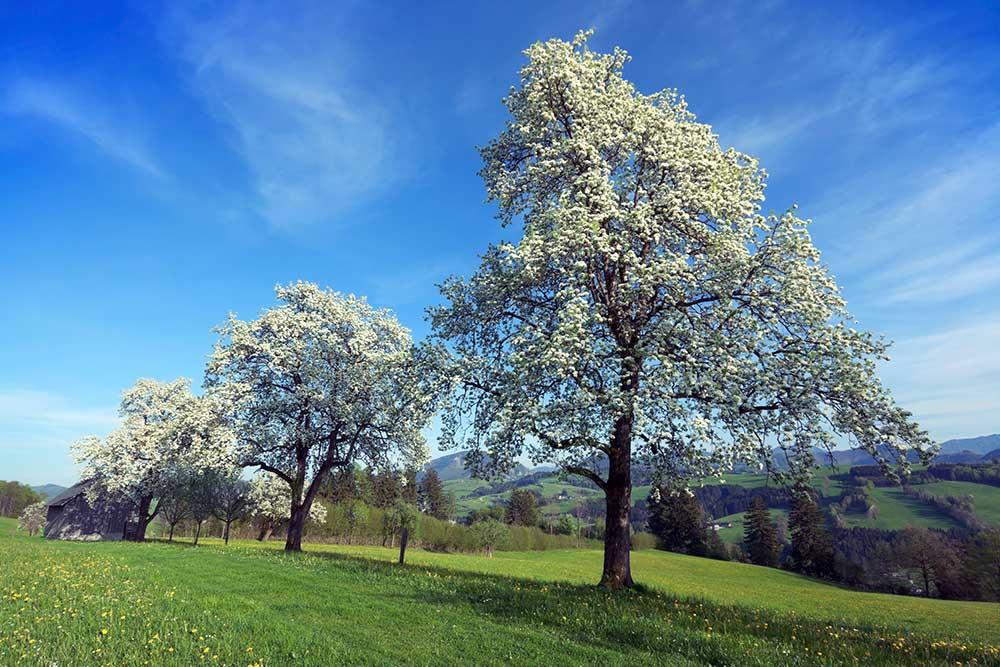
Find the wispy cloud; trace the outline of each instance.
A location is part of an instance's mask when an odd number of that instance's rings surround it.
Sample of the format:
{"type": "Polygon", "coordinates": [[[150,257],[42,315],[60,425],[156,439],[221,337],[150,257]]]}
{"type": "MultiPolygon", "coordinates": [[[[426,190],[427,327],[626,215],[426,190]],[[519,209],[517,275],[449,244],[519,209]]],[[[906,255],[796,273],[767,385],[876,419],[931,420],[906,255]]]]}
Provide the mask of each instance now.
{"type": "Polygon", "coordinates": [[[246,7],[210,16],[172,13],[165,34],[188,66],[193,87],[232,131],[234,142],[253,176],[259,212],[274,227],[289,228],[334,220],[396,179],[402,171],[388,105],[372,93],[379,88],[366,81],[347,40],[352,28],[347,20],[330,10],[305,8],[300,12],[270,13],[246,7]]]}
{"type": "Polygon", "coordinates": [[[6,90],[5,108],[8,112],[33,116],[83,138],[107,155],[157,177],[164,175],[141,133],[122,118],[107,104],[98,100],[96,96],[84,93],[67,84],[36,78],[19,78],[10,82],[6,90]]]}
{"type": "Polygon", "coordinates": [[[743,108],[737,115],[723,117],[717,123],[723,142],[746,152],[771,156],[790,149],[800,140],[810,140],[819,134],[842,135],[847,128],[854,142],[927,118],[929,105],[908,103],[917,95],[932,94],[952,76],[949,68],[932,60],[900,61],[887,45],[888,36],[870,36],[864,38],[840,39],[837,44],[824,46],[811,43],[809,51],[801,55],[797,73],[815,72],[817,79],[801,84],[808,93],[787,98],[776,112],[748,115],[743,108]],[[821,52],[826,62],[806,64],[821,52]]]}
{"type": "Polygon", "coordinates": [[[79,431],[80,435],[107,430],[114,427],[118,420],[115,410],[102,408],[82,407],[57,394],[43,391],[23,389],[0,390],[0,423],[6,428],[41,428],[45,430],[62,430],[79,431]]]}
{"type": "Polygon", "coordinates": [[[892,361],[883,368],[882,375],[891,386],[906,388],[898,396],[902,405],[913,412],[925,428],[929,428],[932,434],[941,439],[995,432],[997,428],[997,407],[1000,403],[1000,357],[996,349],[1000,336],[1000,319],[994,318],[978,320],[969,319],[952,327],[899,341],[891,350],[892,361]]]}
{"type": "Polygon", "coordinates": [[[873,303],[891,304],[921,299],[943,301],[981,293],[1000,285],[1000,237],[994,231],[1000,223],[1000,179],[1000,124],[926,154],[922,162],[889,165],[865,175],[865,179],[843,185],[826,206],[820,205],[816,218],[825,225],[835,225],[851,231],[838,243],[832,245],[837,271],[856,278],[862,294],[873,303]]]}
{"type": "Polygon", "coordinates": [[[1000,282],[1000,253],[993,253],[971,260],[964,258],[956,260],[951,266],[944,262],[937,263],[934,268],[922,273],[909,276],[905,282],[898,284],[886,291],[884,299],[888,303],[914,302],[916,301],[929,302],[949,301],[995,288],[1000,282]]]}
{"type": "Polygon", "coordinates": [[[52,392],[16,388],[0,390],[0,477],[32,483],[53,483],[68,484],[76,481],[76,469],[69,455],[69,444],[88,434],[103,435],[115,427],[119,420],[114,409],[81,404],[66,397],[52,392]]]}

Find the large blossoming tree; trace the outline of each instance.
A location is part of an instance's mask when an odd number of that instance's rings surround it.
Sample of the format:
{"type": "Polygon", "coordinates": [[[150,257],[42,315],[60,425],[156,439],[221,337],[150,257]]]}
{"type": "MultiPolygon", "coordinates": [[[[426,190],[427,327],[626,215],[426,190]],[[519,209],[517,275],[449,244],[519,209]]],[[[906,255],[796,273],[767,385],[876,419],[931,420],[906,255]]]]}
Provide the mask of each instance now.
{"type": "Polygon", "coordinates": [[[571,43],[555,40],[530,46],[519,84],[504,101],[511,116],[504,131],[482,150],[484,182],[504,224],[523,226],[520,241],[490,246],[471,280],[451,279],[442,288],[448,304],[431,312],[435,331],[458,354],[461,379],[446,416],[445,439],[473,450],[471,462],[485,472],[512,465],[523,454],[590,479],[606,493],[606,539],[602,583],[613,588],[632,585],[629,555],[632,467],[638,463],[664,477],[690,478],[730,470],[737,462],[772,463],[772,447],[784,448],[794,471],[811,467],[814,447],[832,449],[839,435],[870,452],[882,465],[906,465],[908,450],[928,451],[933,445],[875,377],[875,363],[885,357],[886,343],[853,327],[844,302],[795,210],[778,215],[761,214],[766,176],[752,156],[720,147],[709,125],[698,123],[675,91],[641,94],[622,75],[626,52],[594,53],[582,33],[571,43]]]}
{"type": "MultiPolygon", "coordinates": [[[[258,540],[266,541],[276,529],[288,518],[291,505],[290,486],[283,480],[270,472],[262,471],[253,477],[249,485],[248,500],[249,511],[254,520],[258,522],[260,530],[258,540]]],[[[321,503],[313,503],[309,512],[308,519],[314,523],[325,524],[327,515],[326,507],[321,503]]]]}
{"type": "Polygon", "coordinates": [[[233,435],[225,426],[215,401],[192,394],[189,380],[181,378],[168,383],[144,378],[123,392],[119,412],[121,425],[105,437],[88,436],[73,444],[73,451],[77,462],[83,464],[83,475],[98,482],[90,489],[95,496],[104,491],[130,502],[137,518],[136,530],[126,537],[142,542],[148,526],[163,506],[158,500],[173,492],[178,480],[200,471],[232,469],[233,435]]]}
{"type": "Polygon", "coordinates": [[[238,436],[238,462],[267,471],[288,485],[290,493],[286,550],[300,551],[304,525],[316,496],[332,469],[360,462],[377,469],[400,463],[412,465],[422,464],[428,453],[421,431],[432,414],[441,376],[437,371],[436,354],[430,346],[415,347],[408,332],[389,311],[373,309],[364,299],[340,295],[304,281],[275,289],[280,305],[264,311],[257,320],[246,322],[232,316],[220,329],[221,339],[215,348],[207,369],[208,391],[226,405],[229,421],[238,436]]]}

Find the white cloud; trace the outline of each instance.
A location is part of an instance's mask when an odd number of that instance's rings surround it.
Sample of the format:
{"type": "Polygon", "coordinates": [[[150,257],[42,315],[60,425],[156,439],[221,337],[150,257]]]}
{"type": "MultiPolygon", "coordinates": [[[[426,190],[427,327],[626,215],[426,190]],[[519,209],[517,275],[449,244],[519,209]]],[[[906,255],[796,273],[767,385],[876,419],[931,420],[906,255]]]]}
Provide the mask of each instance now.
{"type": "Polygon", "coordinates": [[[913,302],[937,302],[954,300],[986,290],[994,289],[1000,281],[1000,254],[992,254],[964,263],[962,259],[950,265],[941,262],[932,270],[913,277],[909,280],[894,287],[885,294],[885,302],[890,303],[913,302]]]}
{"type": "MultiPolygon", "coordinates": [[[[935,117],[950,100],[942,91],[959,75],[947,62],[925,55],[918,58],[901,58],[899,45],[909,39],[903,30],[858,33],[853,26],[847,28],[825,25],[821,29],[782,35],[782,48],[777,60],[757,65],[782,70],[781,80],[790,90],[780,86],[774,93],[764,92],[755,108],[766,109],[769,98],[780,101],[771,112],[751,113],[741,105],[736,113],[723,117],[715,124],[723,142],[745,152],[771,157],[817,138],[838,137],[851,143],[870,141],[872,136],[935,117]]],[[[741,40],[753,32],[740,25],[733,28],[741,40]]],[[[763,19],[771,25],[778,20],[765,13],[763,19]]],[[[754,47],[746,54],[751,58],[761,56],[754,47]]]]}
{"type": "Polygon", "coordinates": [[[41,79],[21,78],[13,80],[8,86],[5,107],[8,112],[34,116],[84,138],[106,154],[154,176],[162,177],[163,173],[148,147],[142,133],[132,127],[105,103],[97,100],[96,96],[85,94],[67,85],[41,79]]]}
{"type": "Polygon", "coordinates": [[[292,18],[244,8],[213,16],[172,15],[168,21],[167,40],[178,47],[181,59],[189,66],[192,84],[209,106],[232,131],[235,144],[253,176],[259,212],[274,227],[289,228],[333,220],[357,203],[394,181],[401,171],[388,105],[369,91],[377,91],[376,84],[364,80],[347,40],[352,28],[347,20],[326,10],[305,10],[292,18]]]}
{"type": "Polygon", "coordinates": [[[39,428],[50,431],[59,430],[79,431],[81,436],[96,431],[105,431],[114,427],[118,419],[116,413],[113,409],[82,407],[57,394],[43,391],[20,389],[0,390],[0,425],[7,429],[18,429],[39,428]]]}
{"type": "Polygon", "coordinates": [[[1000,237],[996,232],[1000,219],[1000,179],[1000,124],[929,155],[920,163],[894,164],[883,171],[872,171],[863,179],[842,186],[826,207],[821,205],[815,218],[825,227],[846,230],[830,243],[828,257],[838,273],[855,278],[864,301],[885,305],[923,300],[940,302],[971,296],[995,289],[1000,282],[1000,237]]]}
{"type": "Polygon", "coordinates": [[[83,436],[91,434],[103,435],[115,427],[119,421],[114,409],[84,405],[55,393],[28,389],[0,389],[0,477],[30,483],[57,483],[66,485],[76,481],[76,467],[70,458],[69,445],[83,436]]]}
{"type": "Polygon", "coordinates": [[[897,388],[897,397],[904,408],[912,411],[923,426],[940,440],[986,434],[1000,431],[1000,378],[1000,320],[994,317],[981,320],[969,320],[955,326],[926,335],[912,337],[898,342],[891,350],[892,361],[884,366],[881,374],[889,386],[897,388]]]}

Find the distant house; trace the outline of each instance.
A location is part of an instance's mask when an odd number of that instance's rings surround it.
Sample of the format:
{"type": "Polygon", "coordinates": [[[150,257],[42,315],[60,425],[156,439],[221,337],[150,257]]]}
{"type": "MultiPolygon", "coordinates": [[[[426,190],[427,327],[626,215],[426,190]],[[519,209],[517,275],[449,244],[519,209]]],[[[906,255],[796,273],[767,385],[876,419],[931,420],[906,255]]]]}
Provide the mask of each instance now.
{"type": "Polygon", "coordinates": [[[718,531],[722,529],[726,529],[734,527],[732,522],[722,522],[720,523],[711,523],[709,528],[714,531],[718,531]]]}
{"type": "Polygon", "coordinates": [[[563,501],[571,499],[572,497],[570,493],[564,489],[556,493],[555,500],[559,501],[563,501]]]}
{"type": "Polygon", "coordinates": [[[92,541],[121,540],[135,527],[130,521],[132,512],[129,505],[105,492],[100,492],[92,502],[88,496],[88,491],[97,483],[93,480],[83,480],[48,501],[47,519],[44,534],[49,539],[92,541]]]}

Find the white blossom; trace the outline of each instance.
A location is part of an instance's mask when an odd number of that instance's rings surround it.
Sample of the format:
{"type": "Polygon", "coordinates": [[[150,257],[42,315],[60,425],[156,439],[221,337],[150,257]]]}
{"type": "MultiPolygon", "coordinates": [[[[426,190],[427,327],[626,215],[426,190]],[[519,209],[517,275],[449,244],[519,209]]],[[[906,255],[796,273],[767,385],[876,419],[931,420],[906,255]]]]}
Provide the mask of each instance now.
{"type": "Polygon", "coordinates": [[[364,299],[338,294],[304,281],[275,289],[280,305],[263,311],[258,319],[246,323],[233,316],[218,330],[221,336],[207,367],[208,395],[225,406],[228,422],[237,435],[236,453],[239,463],[271,472],[289,486],[289,549],[297,549],[302,524],[323,481],[334,468],[361,462],[371,467],[422,465],[428,452],[421,430],[428,422],[442,381],[435,350],[429,346],[414,347],[410,334],[388,311],[373,309],[364,299]]]}
{"type": "MultiPolygon", "coordinates": [[[[886,343],[853,327],[845,303],[794,207],[781,214],[762,215],[766,175],[752,156],[720,146],[710,126],[698,122],[675,90],[642,95],[621,73],[629,58],[623,50],[601,55],[588,49],[586,33],[569,43],[555,39],[529,47],[518,87],[504,100],[510,116],[506,129],[483,149],[482,177],[504,225],[522,225],[520,240],[489,247],[471,279],[450,279],[442,288],[449,305],[432,311],[435,333],[457,353],[461,382],[444,420],[444,441],[473,449],[472,462],[490,470],[512,465],[525,453],[537,463],[554,462],[610,488],[628,489],[630,464],[638,462],[665,476],[691,477],[722,472],[742,461],[772,463],[772,446],[786,446],[795,470],[809,468],[814,447],[833,448],[837,433],[872,454],[879,463],[906,466],[910,449],[927,455],[932,443],[875,377],[875,362],[885,357],[886,343]],[[610,460],[614,480],[593,464],[610,460]]],[[[627,545],[627,506],[617,497],[616,512],[624,513],[614,537],[627,545]]],[[[617,576],[628,581],[627,566],[617,576]]]]}

